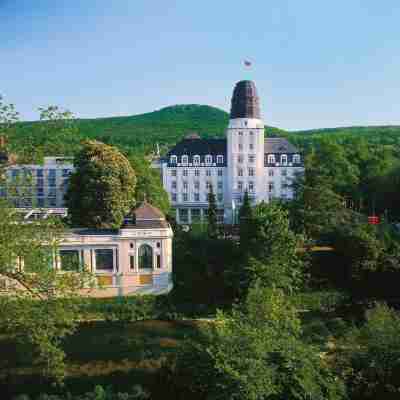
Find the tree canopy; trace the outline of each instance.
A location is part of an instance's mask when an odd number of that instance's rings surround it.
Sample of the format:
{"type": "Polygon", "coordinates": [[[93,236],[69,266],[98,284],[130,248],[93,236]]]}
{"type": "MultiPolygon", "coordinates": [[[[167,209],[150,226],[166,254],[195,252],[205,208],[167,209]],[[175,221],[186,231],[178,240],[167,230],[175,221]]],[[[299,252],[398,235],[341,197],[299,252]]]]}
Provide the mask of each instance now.
{"type": "Polygon", "coordinates": [[[119,228],[124,218],[133,208],[135,204],[135,195],[136,175],[129,162],[116,148],[96,141],[86,141],[74,160],[75,171],[71,176],[66,200],[72,225],[93,228],[119,228]]]}

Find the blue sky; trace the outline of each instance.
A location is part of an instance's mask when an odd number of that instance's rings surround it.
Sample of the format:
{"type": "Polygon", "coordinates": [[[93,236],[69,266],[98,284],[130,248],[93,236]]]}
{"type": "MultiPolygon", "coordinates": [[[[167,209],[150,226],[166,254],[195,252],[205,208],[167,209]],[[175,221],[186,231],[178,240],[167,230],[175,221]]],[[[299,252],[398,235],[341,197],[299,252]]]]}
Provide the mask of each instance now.
{"type": "Polygon", "coordinates": [[[38,119],[36,108],[56,104],[69,109],[81,118],[137,114],[152,111],[168,105],[187,103],[208,104],[228,110],[234,82],[249,78],[255,81],[261,98],[263,118],[266,124],[288,129],[300,129],[356,125],[375,125],[400,124],[399,100],[400,96],[400,2],[396,0],[258,0],[237,1],[231,0],[106,0],[0,0],[0,93],[10,102],[15,103],[23,119],[38,119]],[[252,71],[245,71],[241,63],[246,57],[253,62],[252,71]]]}

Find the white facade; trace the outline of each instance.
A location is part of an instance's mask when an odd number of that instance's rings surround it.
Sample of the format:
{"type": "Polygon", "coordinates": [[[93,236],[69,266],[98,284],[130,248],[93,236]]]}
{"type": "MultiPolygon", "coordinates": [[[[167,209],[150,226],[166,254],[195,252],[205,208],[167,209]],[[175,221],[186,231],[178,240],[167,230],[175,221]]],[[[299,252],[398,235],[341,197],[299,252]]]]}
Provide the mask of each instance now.
{"type": "Polygon", "coordinates": [[[226,132],[226,139],[212,139],[204,140],[196,135],[190,135],[180,142],[163,158],[158,159],[153,165],[161,170],[163,185],[169,195],[172,206],[176,211],[177,223],[190,224],[205,216],[208,208],[208,194],[211,185],[216,198],[220,221],[229,224],[237,222],[237,215],[246,190],[252,203],[268,202],[275,198],[284,200],[293,198],[292,184],[298,174],[303,173],[304,169],[302,157],[298,150],[284,138],[270,138],[264,136],[264,122],[259,118],[253,118],[259,114],[259,109],[254,111],[253,106],[258,107],[258,96],[251,94],[246,99],[235,98],[236,104],[239,100],[239,109],[243,100],[250,100],[249,113],[251,117],[236,117],[238,106],[232,101],[231,117],[226,132]]]}
{"type": "Polygon", "coordinates": [[[26,165],[12,165],[6,168],[6,181],[1,188],[0,196],[9,200],[18,208],[25,208],[29,209],[36,208],[41,208],[60,209],[64,207],[64,197],[68,187],[69,177],[74,169],[72,162],[72,158],[60,157],[44,157],[44,164],[26,165]]]}

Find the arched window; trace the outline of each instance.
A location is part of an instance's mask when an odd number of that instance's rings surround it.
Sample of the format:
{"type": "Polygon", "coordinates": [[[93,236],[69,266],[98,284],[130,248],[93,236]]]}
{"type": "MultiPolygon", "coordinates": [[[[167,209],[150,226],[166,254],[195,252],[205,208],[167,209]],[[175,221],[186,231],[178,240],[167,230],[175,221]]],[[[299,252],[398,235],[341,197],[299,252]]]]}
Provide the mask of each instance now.
{"type": "Polygon", "coordinates": [[[200,163],[200,157],[199,155],[195,155],[193,158],[193,161],[194,165],[199,165],[200,163]]]}
{"type": "Polygon", "coordinates": [[[282,154],[281,157],[281,164],[286,165],[287,163],[287,156],[286,154],[282,154]]]}
{"type": "Polygon", "coordinates": [[[271,164],[275,163],[275,156],[273,154],[269,154],[268,157],[268,164],[271,164]]]}
{"type": "Polygon", "coordinates": [[[152,269],[153,267],[153,250],[151,246],[146,244],[144,244],[139,247],[139,255],[138,253],[139,259],[139,269],[152,269]]]}
{"type": "Polygon", "coordinates": [[[187,165],[188,163],[188,157],[187,155],[183,155],[181,158],[181,161],[183,165],[187,165]]]}
{"type": "Polygon", "coordinates": [[[170,163],[172,164],[176,164],[177,162],[177,156],[173,155],[172,155],[170,159],[170,163]]]}

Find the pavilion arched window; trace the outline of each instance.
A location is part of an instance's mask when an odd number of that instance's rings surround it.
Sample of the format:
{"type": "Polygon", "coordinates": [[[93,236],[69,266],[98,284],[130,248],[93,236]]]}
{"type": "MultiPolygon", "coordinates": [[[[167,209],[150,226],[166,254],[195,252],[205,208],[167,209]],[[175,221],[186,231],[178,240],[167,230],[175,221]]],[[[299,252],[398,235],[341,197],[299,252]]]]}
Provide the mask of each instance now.
{"type": "Polygon", "coordinates": [[[144,244],[139,247],[139,252],[138,256],[139,266],[138,264],[139,269],[152,269],[153,267],[153,250],[151,246],[147,244],[144,244]]]}

